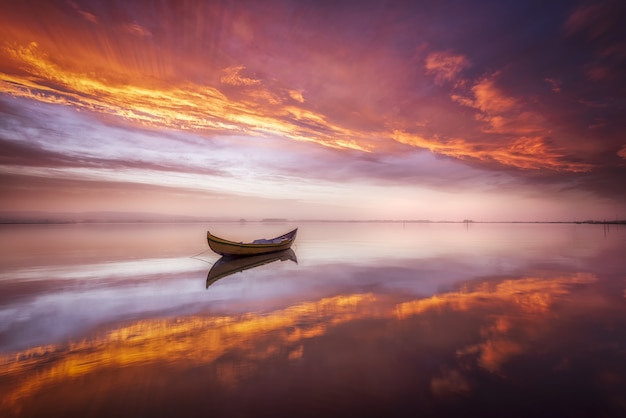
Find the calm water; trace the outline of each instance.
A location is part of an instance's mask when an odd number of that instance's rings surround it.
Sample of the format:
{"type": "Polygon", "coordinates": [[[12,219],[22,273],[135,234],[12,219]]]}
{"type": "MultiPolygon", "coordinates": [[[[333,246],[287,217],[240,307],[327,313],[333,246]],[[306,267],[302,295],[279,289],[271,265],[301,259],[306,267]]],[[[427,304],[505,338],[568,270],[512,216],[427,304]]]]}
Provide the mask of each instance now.
{"type": "Polygon", "coordinates": [[[480,224],[301,224],[293,253],[255,267],[220,263],[222,272],[239,271],[214,281],[210,268],[220,257],[207,250],[206,230],[237,240],[270,237],[290,230],[291,224],[250,223],[198,225],[69,225],[0,227],[0,416],[153,417],[399,416],[626,417],[626,227],[594,225],[480,224]]]}

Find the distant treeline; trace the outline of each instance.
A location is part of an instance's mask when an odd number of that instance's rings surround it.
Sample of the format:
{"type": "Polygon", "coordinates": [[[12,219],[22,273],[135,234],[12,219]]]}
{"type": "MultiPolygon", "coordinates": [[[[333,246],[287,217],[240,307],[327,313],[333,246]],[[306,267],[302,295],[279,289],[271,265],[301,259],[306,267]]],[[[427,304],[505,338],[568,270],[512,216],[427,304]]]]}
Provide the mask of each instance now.
{"type": "Polygon", "coordinates": [[[102,223],[149,223],[202,223],[221,222],[232,223],[236,222],[243,223],[249,222],[274,223],[283,223],[287,222],[298,223],[434,223],[489,224],[588,224],[611,225],[626,225],[626,220],[596,220],[574,221],[478,221],[467,219],[461,221],[443,220],[436,221],[423,219],[394,220],[390,219],[372,220],[343,220],[321,219],[305,219],[293,220],[282,218],[266,218],[259,220],[233,219],[219,219],[167,216],[158,217],[150,216],[136,218],[123,216],[115,217],[73,218],[51,217],[47,218],[7,216],[0,216],[0,224],[79,224],[102,223]]]}
{"type": "Polygon", "coordinates": [[[602,220],[604,221],[592,220],[586,220],[588,221],[576,222],[574,223],[581,224],[626,224],[626,220],[616,220],[610,221],[602,220]]]}

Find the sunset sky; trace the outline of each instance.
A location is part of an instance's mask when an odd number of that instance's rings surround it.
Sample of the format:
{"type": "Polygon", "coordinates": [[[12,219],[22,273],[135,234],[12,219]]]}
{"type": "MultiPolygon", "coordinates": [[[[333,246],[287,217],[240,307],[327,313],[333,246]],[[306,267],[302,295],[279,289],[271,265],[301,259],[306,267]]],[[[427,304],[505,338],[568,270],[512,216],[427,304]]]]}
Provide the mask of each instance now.
{"type": "Polygon", "coordinates": [[[626,1],[579,1],[256,1],[0,0],[0,212],[145,212],[213,218],[366,219],[408,219],[502,221],[529,221],[626,219],[626,1]]]}

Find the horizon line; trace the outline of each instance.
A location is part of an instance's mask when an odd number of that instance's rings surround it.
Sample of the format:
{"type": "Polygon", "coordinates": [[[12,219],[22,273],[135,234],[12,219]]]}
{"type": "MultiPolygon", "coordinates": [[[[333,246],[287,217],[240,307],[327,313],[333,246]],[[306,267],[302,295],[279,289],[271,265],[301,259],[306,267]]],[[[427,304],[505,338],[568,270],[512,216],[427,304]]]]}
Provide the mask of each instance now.
{"type": "Polygon", "coordinates": [[[495,220],[491,221],[457,220],[390,219],[281,219],[261,219],[257,220],[237,219],[213,219],[205,218],[188,219],[174,217],[170,219],[98,219],[0,219],[0,225],[56,225],[79,224],[188,224],[211,223],[266,223],[270,224],[291,223],[409,223],[469,224],[591,224],[626,224],[626,219],[604,220],[597,220],[591,219],[582,221],[552,220],[545,221],[517,220],[495,220]]]}

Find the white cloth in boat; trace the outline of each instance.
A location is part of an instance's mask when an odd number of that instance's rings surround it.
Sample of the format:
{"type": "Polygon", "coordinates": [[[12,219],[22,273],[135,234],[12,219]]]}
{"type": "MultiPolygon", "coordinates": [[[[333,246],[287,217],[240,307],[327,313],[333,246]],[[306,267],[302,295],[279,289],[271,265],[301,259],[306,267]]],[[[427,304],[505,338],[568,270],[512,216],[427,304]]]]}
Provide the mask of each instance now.
{"type": "Polygon", "coordinates": [[[284,238],[277,238],[275,239],[258,239],[253,241],[252,243],[255,244],[279,244],[288,239],[284,238]]]}

